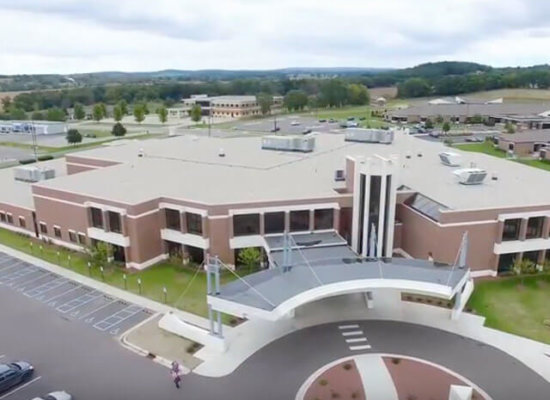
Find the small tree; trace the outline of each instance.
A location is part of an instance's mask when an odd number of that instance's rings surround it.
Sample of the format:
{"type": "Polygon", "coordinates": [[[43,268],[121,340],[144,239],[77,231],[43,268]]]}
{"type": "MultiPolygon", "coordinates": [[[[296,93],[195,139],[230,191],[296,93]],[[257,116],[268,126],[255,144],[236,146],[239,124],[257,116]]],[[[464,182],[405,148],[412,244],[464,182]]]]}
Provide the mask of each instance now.
{"type": "Polygon", "coordinates": [[[114,119],[116,122],[120,122],[122,119],[124,114],[122,108],[118,105],[116,105],[113,109],[113,115],[114,119]]]}
{"type": "Polygon", "coordinates": [[[249,272],[258,267],[261,260],[261,253],[259,249],[255,247],[250,247],[243,249],[239,252],[238,259],[239,263],[247,268],[249,272]]]}
{"type": "Polygon", "coordinates": [[[46,120],[50,121],[65,121],[66,119],[66,115],[64,110],[60,108],[56,107],[54,107],[47,110],[46,120]]]}
{"type": "Polygon", "coordinates": [[[451,129],[450,125],[451,124],[447,121],[443,123],[442,129],[445,134],[447,134],[450,130],[451,129]]]}
{"type": "Polygon", "coordinates": [[[121,99],[117,104],[121,111],[123,116],[128,114],[128,105],[126,101],[127,100],[121,99]]]}
{"type": "Polygon", "coordinates": [[[69,129],[66,136],[66,139],[69,144],[76,144],[82,142],[82,136],[80,132],[76,129],[69,129]]]}
{"type": "Polygon", "coordinates": [[[527,274],[532,274],[537,272],[535,263],[528,259],[524,259],[515,258],[513,265],[512,270],[514,274],[521,277],[521,282],[523,286],[524,282],[524,276],[527,274]]]}
{"type": "Polygon", "coordinates": [[[508,134],[513,134],[515,133],[515,129],[514,125],[509,122],[508,121],[505,125],[505,129],[508,134]]]}
{"type": "Polygon", "coordinates": [[[12,105],[12,101],[10,97],[8,96],[6,96],[1,99],[2,107],[2,108],[4,111],[5,112],[10,109],[11,105],[12,105]]]}
{"type": "Polygon", "coordinates": [[[437,122],[435,123],[442,124],[444,121],[444,119],[442,115],[438,115],[435,120],[437,122]]]}
{"type": "Polygon", "coordinates": [[[145,110],[142,104],[135,104],[134,107],[133,112],[136,122],[141,123],[145,118],[145,110]]]}
{"type": "Polygon", "coordinates": [[[266,115],[270,113],[272,104],[273,104],[273,96],[267,93],[262,93],[257,96],[258,105],[259,104],[262,115],[266,115]]]}
{"type": "Polygon", "coordinates": [[[199,104],[194,104],[190,111],[190,116],[192,121],[194,122],[198,122],[201,120],[202,116],[202,110],[199,104]]]}
{"type": "Polygon", "coordinates": [[[75,103],[74,108],[74,119],[79,120],[83,120],[85,117],[86,116],[83,105],[80,103],[75,103]]]}
{"type": "Polygon", "coordinates": [[[432,119],[426,119],[425,123],[424,124],[425,128],[428,129],[433,129],[434,127],[434,125],[432,121],[430,120],[432,119]]]}
{"type": "Polygon", "coordinates": [[[93,107],[92,115],[94,120],[97,122],[101,121],[105,116],[106,112],[105,105],[101,103],[96,103],[93,107]]]}
{"type": "Polygon", "coordinates": [[[113,126],[112,131],[112,135],[119,137],[121,137],[125,135],[127,131],[125,127],[119,122],[118,122],[113,126]]]}
{"type": "Polygon", "coordinates": [[[46,119],[45,114],[39,111],[34,111],[31,116],[31,119],[37,121],[35,120],[41,121],[39,120],[44,120],[46,119]]]}
{"type": "Polygon", "coordinates": [[[89,258],[91,265],[98,268],[101,267],[105,267],[109,261],[111,254],[111,246],[107,243],[103,242],[99,242],[94,246],[90,247],[88,250],[89,258]]]}
{"type": "Polygon", "coordinates": [[[168,114],[167,108],[163,106],[161,106],[157,111],[158,116],[161,123],[166,123],[168,114]]]}

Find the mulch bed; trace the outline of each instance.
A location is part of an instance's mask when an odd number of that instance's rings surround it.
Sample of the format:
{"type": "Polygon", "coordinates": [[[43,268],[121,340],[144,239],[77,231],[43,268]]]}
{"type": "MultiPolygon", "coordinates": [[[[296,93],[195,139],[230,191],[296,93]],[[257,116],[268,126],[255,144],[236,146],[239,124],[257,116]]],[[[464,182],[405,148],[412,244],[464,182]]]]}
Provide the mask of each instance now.
{"type": "Polygon", "coordinates": [[[304,399],[309,400],[349,399],[360,400],[366,400],[365,393],[360,376],[354,361],[350,360],[336,365],[323,372],[311,385],[307,390],[304,399]]]}

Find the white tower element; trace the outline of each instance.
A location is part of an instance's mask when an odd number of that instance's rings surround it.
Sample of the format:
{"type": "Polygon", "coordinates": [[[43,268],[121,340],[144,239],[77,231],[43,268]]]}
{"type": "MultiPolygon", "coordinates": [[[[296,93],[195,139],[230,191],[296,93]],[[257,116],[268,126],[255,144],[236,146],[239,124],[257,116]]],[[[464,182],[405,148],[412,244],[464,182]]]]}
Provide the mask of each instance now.
{"type": "Polygon", "coordinates": [[[386,158],[376,155],[374,157],[354,159],[355,163],[354,174],[352,234],[352,249],[364,257],[391,257],[393,252],[393,243],[396,201],[397,174],[399,162],[397,156],[386,158]]]}

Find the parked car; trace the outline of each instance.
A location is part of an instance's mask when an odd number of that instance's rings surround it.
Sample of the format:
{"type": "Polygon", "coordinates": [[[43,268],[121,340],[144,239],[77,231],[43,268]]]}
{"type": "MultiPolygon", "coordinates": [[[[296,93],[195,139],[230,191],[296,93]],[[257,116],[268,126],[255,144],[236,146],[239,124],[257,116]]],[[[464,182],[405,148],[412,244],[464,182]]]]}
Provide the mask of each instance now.
{"type": "Polygon", "coordinates": [[[350,121],[354,121],[355,119],[355,117],[351,116],[352,117],[348,117],[347,120],[350,121]]]}
{"type": "Polygon", "coordinates": [[[276,126],[278,127],[275,127],[271,128],[270,132],[275,132],[280,131],[280,127],[276,126]]]}
{"type": "Polygon", "coordinates": [[[324,123],[328,121],[325,119],[319,119],[319,123],[324,123]]]}
{"type": "Polygon", "coordinates": [[[4,364],[0,364],[0,393],[8,390],[13,387],[22,383],[28,379],[32,376],[34,370],[33,366],[29,363],[24,361],[18,361],[12,363],[4,364]]]}
{"type": "Polygon", "coordinates": [[[291,122],[291,126],[299,126],[300,124],[300,122],[296,120],[294,120],[291,122]]]}
{"type": "Polygon", "coordinates": [[[441,133],[438,131],[433,131],[429,133],[430,138],[431,137],[438,138],[441,136],[441,133]]]}
{"type": "Polygon", "coordinates": [[[330,118],[328,122],[331,123],[336,123],[337,122],[334,118],[330,118]]]}
{"type": "Polygon", "coordinates": [[[359,120],[362,121],[366,120],[366,117],[362,116],[364,117],[360,117],[359,120]]]}
{"type": "Polygon", "coordinates": [[[302,132],[302,134],[308,134],[312,132],[312,129],[310,128],[305,128],[302,132]]]}
{"type": "Polygon", "coordinates": [[[55,391],[41,397],[37,397],[31,400],[72,400],[72,396],[68,393],[64,391],[55,391]]]}
{"type": "Polygon", "coordinates": [[[467,142],[483,142],[484,140],[485,139],[478,137],[472,136],[465,138],[466,143],[467,142]]]}

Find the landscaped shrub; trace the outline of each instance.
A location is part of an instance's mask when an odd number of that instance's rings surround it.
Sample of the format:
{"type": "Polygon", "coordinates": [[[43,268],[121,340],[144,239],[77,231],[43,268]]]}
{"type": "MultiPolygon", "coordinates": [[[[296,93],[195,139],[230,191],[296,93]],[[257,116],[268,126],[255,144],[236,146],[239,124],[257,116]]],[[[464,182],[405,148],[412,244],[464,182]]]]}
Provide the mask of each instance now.
{"type": "Polygon", "coordinates": [[[320,385],[322,386],[326,386],[328,384],[328,380],[324,379],[321,379],[319,382],[320,385]]]}
{"type": "Polygon", "coordinates": [[[45,161],[54,159],[55,158],[51,155],[43,155],[38,157],[38,161],[45,161]]]}
{"type": "Polygon", "coordinates": [[[34,159],[21,159],[23,160],[19,160],[19,163],[23,165],[34,163],[37,161],[34,159]]]}
{"type": "Polygon", "coordinates": [[[346,370],[347,371],[352,369],[353,367],[351,363],[345,363],[343,366],[344,370],[346,370]]]}
{"type": "Polygon", "coordinates": [[[398,365],[401,361],[401,359],[396,357],[393,357],[395,358],[391,358],[393,359],[391,360],[393,364],[398,365]]]}

